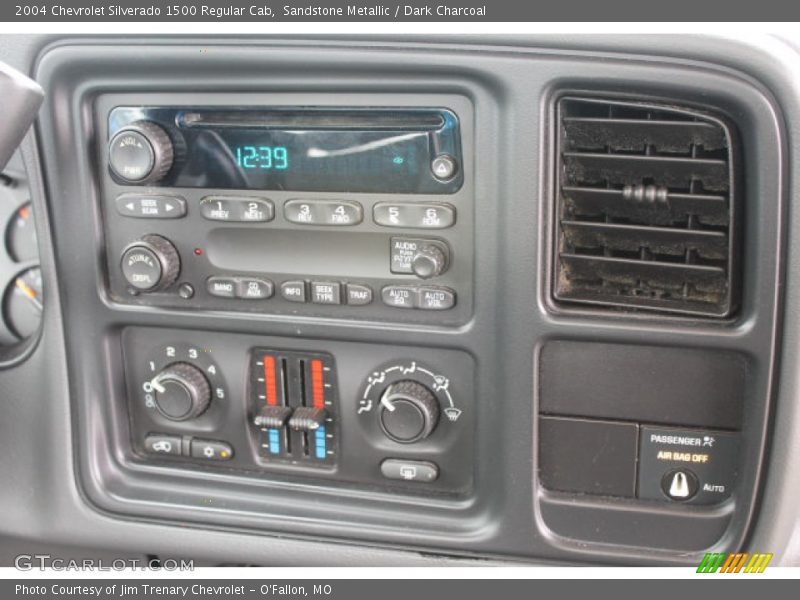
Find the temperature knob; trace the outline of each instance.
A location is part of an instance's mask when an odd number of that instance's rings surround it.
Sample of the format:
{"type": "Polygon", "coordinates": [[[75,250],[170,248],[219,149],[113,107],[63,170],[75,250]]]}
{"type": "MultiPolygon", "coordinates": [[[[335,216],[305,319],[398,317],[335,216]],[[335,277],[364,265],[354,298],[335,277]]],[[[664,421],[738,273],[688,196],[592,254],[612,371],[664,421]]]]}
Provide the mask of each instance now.
{"type": "Polygon", "coordinates": [[[136,290],[143,292],[153,292],[162,290],[176,281],[180,271],[180,257],[174,245],[168,240],[161,236],[150,234],[127,246],[123,251],[121,265],[122,273],[127,282],[136,290]]]}
{"type": "Polygon", "coordinates": [[[402,443],[411,443],[424,439],[431,435],[438,424],[440,413],[439,404],[433,392],[421,383],[411,380],[403,380],[392,384],[386,389],[381,398],[381,406],[380,423],[385,434],[393,440],[402,443]]]}
{"type": "Polygon", "coordinates": [[[159,181],[168,173],[173,164],[174,154],[172,141],[162,127],[149,121],[136,121],[117,132],[109,142],[108,157],[109,165],[114,174],[125,183],[132,184],[147,184],[159,181]]]}
{"type": "Polygon", "coordinates": [[[211,399],[211,389],[207,379],[201,370],[191,364],[178,362],[168,366],[154,378],[150,382],[155,395],[155,404],[158,411],[169,420],[181,421],[196,417],[203,413],[209,406],[211,399]]]}

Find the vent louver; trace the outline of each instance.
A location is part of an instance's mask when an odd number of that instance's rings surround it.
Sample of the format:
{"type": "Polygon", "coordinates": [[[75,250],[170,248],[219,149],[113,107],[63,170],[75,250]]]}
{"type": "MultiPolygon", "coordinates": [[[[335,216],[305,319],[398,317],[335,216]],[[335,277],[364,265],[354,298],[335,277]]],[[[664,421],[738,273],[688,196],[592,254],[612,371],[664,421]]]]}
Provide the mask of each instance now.
{"type": "Polygon", "coordinates": [[[666,105],[567,97],[558,103],[557,253],[554,291],[556,300],[719,317],[726,317],[734,310],[734,241],[733,162],[731,134],[724,122],[705,113],[666,105]]]}

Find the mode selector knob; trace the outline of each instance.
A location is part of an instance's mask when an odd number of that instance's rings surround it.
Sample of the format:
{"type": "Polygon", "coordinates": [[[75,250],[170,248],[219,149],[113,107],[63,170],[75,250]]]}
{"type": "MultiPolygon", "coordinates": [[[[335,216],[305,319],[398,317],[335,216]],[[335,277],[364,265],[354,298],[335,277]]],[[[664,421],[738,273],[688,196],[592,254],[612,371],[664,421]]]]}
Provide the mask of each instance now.
{"type": "Polygon", "coordinates": [[[176,281],[181,268],[180,257],[174,245],[164,237],[152,234],[144,236],[139,240],[130,244],[123,250],[121,264],[122,273],[125,279],[131,287],[140,292],[153,292],[163,290],[176,281]]]}
{"type": "Polygon", "coordinates": [[[169,136],[161,126],[149,121],[136,121],[118,131],[109,142],[108,155],[109,167],[119,179],[128,184],[147,184],[159,181],[168,173],[172,166],[174,158],[173,144],[169,136]]]}
{"type": "Polygon", "coordinates": [[[432,434],[438,424],[440,413],[439,403],[435,395],[427,387],[420,383],[412,380],[404,380],[392,384],[386,389],[381,398],[381,408],[380,421],[382,429],[387,436],[395,441],[402,443],[412,443],[426,438],[432,434]]]}
{"type": "Polygon", "coordinates": [[[150,382],[153,389],[156,408],[165,418],[176,421],[181,421],[196,417],[203,413],[209,406],[211,399],[211,389],[207,379],[201,370],[191,364],[178,362],[168,366],[154,378],[150,382]]]}
{"type": "Polygon", "coordinates": [[[442,274],[447,269],[447,255],[438,244],[430,243],[421,245],[412,259],[411,264],[411,268],[414,274],[423,279],[435,277],[442,274]]]}

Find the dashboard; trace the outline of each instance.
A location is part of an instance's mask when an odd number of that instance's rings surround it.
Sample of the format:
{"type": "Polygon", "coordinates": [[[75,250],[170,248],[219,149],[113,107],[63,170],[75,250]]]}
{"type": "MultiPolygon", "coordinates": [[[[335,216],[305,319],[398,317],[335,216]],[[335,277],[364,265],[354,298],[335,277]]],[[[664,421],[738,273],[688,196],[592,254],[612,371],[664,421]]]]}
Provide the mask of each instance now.
{"type": "Polygon", "coordinates": [[[0,396],[16,419],[2,423],[0,469],[10,484],[0,497],[4,537],[154,555],[190,554],[216,564],[423,564],[516,563],[696,565],[706,553],[755,547],[796,565],[790,546],[797,523],[798,457],[796,245],[800,225],[792,208],[799,95],[790,69],[797,52],[788,40],[756,37],[741,42],[708,36],[441,39],[183,38],[133,36],[123,45],[103,37],[19,36],[0,45],[0,58],[31,75],[47,93],[36,125],[0,182],[2,321],[0,325],[0,396]]]}

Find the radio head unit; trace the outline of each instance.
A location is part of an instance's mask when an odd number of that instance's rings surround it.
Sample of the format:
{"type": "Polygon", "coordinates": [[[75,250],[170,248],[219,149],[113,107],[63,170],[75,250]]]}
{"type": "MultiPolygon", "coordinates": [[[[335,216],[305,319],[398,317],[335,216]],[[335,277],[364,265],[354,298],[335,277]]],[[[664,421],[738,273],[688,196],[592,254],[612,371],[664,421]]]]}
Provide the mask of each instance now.
{"type": "Polygon", "coordinates": [[[428,194],[453,194],[464,184],[458,118],[448,109],[423,109],[232,108],[135,107],[116,107],[109,115],[109,167],[118,184],[157,184],[164,187],[300,191],[428,194]]]}

